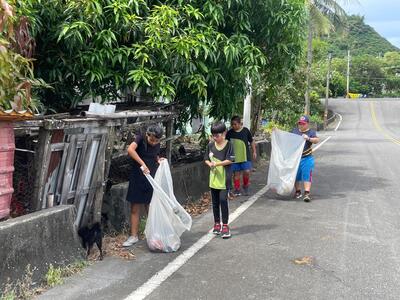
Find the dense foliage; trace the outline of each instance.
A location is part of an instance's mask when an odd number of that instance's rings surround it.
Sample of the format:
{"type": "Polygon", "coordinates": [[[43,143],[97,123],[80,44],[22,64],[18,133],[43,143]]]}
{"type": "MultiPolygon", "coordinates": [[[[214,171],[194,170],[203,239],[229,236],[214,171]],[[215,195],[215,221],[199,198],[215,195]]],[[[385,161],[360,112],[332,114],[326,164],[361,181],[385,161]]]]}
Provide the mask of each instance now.
{"type": "Polygon", "coordinates": [[[47,106],[59,111],[66,110],[87,98],[103,101],[114,100],[139,91],[157,100],[176,101],[186,106],[188,115],[196,115],[201,103],[209,103],[211,116],[225,117],[238,110],[238,105],[246,92],[245,77],[250,76],[254,82],[265,81],[270,84],[287,79],[296,66],[302,51],[302,31],[305,17],[304,2],[300,0],[254,0],[250,1],[236,0],[216,1],[184,0],[155,1],[147,0],[72,0],[68,1],[50,0],[14,0],[19,14],[28,16],[36,42],[35,66],[36,74],[53,86],[53,90],[44,90],[41,96],[47,106]]]}
{"type": "Polygon", "coordinates": [[[365,55],[382,56],[387,52],[399,51],[399,49],[394,46],[383,37],[378,34],[373,28],[364,22],[364,17],[358,16],[349,16],[347,19],[346,26],[347,30],[344,32],[334,32],[323,39],[329,43],[329,49],[332,53],[334,57],[343,57],[347,56],[347,50],[350,49],[353,56],[365,55]]]}
{"type": "MultiPolygon", "coordinates": [[[[376,57],[369,55],[363,55],[352,57],[350,68],[350,92],[362,94],[369,97],[398,97],[400,94],[400,52],[388,52],[382,57],[376,57]]],[[[332,62],[332,74],[330,88],[332,98],[345,96],[346,92],[346,81],[347,59],[343,58],[334,58],[332,62]]],[[[322,60],[314,65],[315,74],[313,86],[320,96],[323,97],[327,67],[326,61],[322,60]]]]}
{"type": "Polygon", "coordinates": [[[32,89],[38,86],[45,86],[43,82],[34,78],[33,71],[33,66],[31,60],[32,48],[32,41],[28,31],[28,24],[25,17],[16,17],[13,7],[6,0],[1,0],[0,3],[0,111],[12,110],[19,111],[26,110],[35,111],[38,107],[35,97],[32,97],[32,89]]]}

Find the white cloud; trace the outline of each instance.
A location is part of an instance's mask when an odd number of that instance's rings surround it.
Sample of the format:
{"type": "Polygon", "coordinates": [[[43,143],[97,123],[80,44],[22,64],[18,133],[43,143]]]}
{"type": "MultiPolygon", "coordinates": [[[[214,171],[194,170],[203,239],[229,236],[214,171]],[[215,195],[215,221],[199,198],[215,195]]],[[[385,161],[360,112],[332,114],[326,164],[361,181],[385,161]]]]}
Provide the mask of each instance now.
{"type": "Polygon", "coordinates": [[[359,0],[359,4],[343,5],[343,6],[349,14],[355,14],[360,15],[365,17],[365,22],[369,25],[373,27],[377,32],[389,40],[393,44],[398,47],[400,47],[400,1],[396,0],[359,0]]]}
{"type": "Polygon", "coordinates": [[[364,15],[370,22],[377,21],[392,21],[400,19],[399,15],[400,7],[400,1],[396,0],[359,0],[357,4],[355,3],[342,6],[351,14],[355,14],[364,15]]]}

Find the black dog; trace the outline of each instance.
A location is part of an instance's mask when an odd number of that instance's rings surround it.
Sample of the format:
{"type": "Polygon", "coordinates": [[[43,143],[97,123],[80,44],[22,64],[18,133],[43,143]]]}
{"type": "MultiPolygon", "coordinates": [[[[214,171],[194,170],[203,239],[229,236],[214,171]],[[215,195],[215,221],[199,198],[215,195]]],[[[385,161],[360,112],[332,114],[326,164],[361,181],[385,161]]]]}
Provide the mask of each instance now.
{"type": "Polygon", "coordinates": [[[103,260],[102,243],[103,235],[100,223],[96,223],[91,226],[87,226],[81,227],[78,231],[78,235],[81,237],[82,247],[87,250],[87,257],[88,257],[93,246],[95,242],[100,252],[100,260],[103,260]]]}

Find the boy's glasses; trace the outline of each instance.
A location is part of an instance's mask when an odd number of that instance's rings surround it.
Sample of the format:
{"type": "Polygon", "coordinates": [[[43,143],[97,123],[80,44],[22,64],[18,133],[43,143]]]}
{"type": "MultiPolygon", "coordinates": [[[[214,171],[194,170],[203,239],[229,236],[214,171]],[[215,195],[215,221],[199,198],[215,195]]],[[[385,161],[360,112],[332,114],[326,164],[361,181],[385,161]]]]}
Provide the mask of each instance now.
{"type": "Polygon", "coordinates": [[[212,134],[213,139],[214,138],[217,138],[223,135],[221,134],[223,133],[215,133],[217,134],[212,134]]]}

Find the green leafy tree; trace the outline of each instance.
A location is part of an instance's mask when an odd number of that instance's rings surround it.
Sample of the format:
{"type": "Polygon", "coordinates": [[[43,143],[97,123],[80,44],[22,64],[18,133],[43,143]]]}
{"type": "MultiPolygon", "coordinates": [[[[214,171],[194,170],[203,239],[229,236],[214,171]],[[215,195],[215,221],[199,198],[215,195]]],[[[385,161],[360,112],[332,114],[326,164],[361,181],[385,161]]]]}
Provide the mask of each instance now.
{"type": "Polygon", "coordinates": [[[307,81],[305,96],[305,113],[310,114],[310,104],[309,100],[310,98],[311,72],[313,56],[312,53],[313,36],[316,34],[326,34],[335,28],[339,28],[343,26],[346,14],[344,10],[340,5],[338,1],[332,0],[307,0],[308,9],[309,13],[308,28],[307,59],[307,64],[306,83],[307,81]]]}
{"type": "MultiPolygon", "coordinates": [[[[303,92],[306,87],[306,83],[304,79],[306,72],[305,66],[297,68],[288,81],[274,86],[269,90],[270,95],[267,98],[266,104],[264,108],[265,112],[264,113],[268,120],[273,121],[284,126],[284,128],[289,129],[294,127],[300,115],[304,114],[304,96],[303,92]]],[[[320,116],[323,110],[318,95],[313,91],[310,96],[310,104],[311,114],[314,116],[320,116]]]]}
{"type": "MultiPolygon", "coordinates": [[[[253,94],[253,128],[255,128],[259,118],[264,114],[270,119],[273,112],[283,110],[289,115],[294,115],[298,116],[297,110],[290,111],[290,106],[282,103],[290,100],[283,91],[290,88],[293,93],[293,77],[297,74],[299,66],[303,60],[305,35],[303,29],[306,23],[306,9],[303,1],[275,1],[259,1],[259,6],[252,10],[253,14],[251,18],[254,28],[258,28],[254,33],[258,45],[262,45],[264,51],[268,53],[266,66],[262,68],[260,77],[253,81],[254,85],[253,94]]],[[[297,101],[297,97],[291,101],[297,101]]],[[[300,85],[295,88],[302,88],[300,85]]],[[[304,104],[304,96],[302,102],[304,104]]]]}
{"type": "Polygon", "coordinates": [[[64,110],[74,106],[87,98],[97,99],[101,101],[114,100],[126,96],[127,92],[143,91],[154,99],[163,98],[178,102],[187,107],[189,114],[195,114],[201,101],[210,102],[211,114],[215,116],[225,116],[231,113],[236,106],[235,101],[245,94],[244,79],[248,74],[255,78],[266,61],[265,53],[250,38],[251,31],[248,11],[250,4],[239,0],[219,2],[215,1],[162,1],[126,0],[112,1],[108,0],[66,1],[50,0],[45,2],[38,0],[18,1],[19,11],[27,15],[31,20],[36,20],[34,30],[37,45],[36,60],[36,73],[46,79],[55,89],[43,92],[42,97],[47,105],[58,110],[64,110]]]}
{"type": "Polygon", "coordinates": [[[350,86],[352,90],[358,93],[366,94],[376,96],[380,96],[382,93],[385,80],[385,75],[382,68],[382,63],[380,59],[373,56],[367,55],[353,57],[351,65],[351,69],[350,86]]]}
{"type": "Polygon", "coordinates": [[[40,105],[32,93],[32,89],[39,86],[45,86],[44,81],[34,78],[31,57],[34,46],[30,37],[28,30],[29,25],[25,17],[19,17],[15,15],[15,9],[12,4],[4,0],[0,0],[0,111],[3,111],[12,109],[16,111],[28,110],[36,112],[40,105]]]}
{"type": "Polygon", "coordinates": [[[32,24],[32,30],[37,46],[35,57],[36,74],[42,77],[53,86],[54,90],[44,90],[41,96],[46,105],[57,110],[66,110],[88,98],[98,101],[116,100],[138,91],[156,100],[161,99],[180,103],[185,109],[181,115],[183,119],[199,113],[199,107],[204,103],[208,104],[212,117],[225,117],[240,110],[239,106],[246,92],[245,79],[248,75],[253,79],[256,98],[262,102],[266,95],[262,86],[270,86],[287,80],[298,64],[303,52],[305,9],[304,0],[254,0],[250,1],[234,0],[219,1],[215,0],[171,0],[167,1],[123,0],[74,0],[66,1],[16,0],[19,14],[27,16],[32,24]]]}
{"type": "Polygon", "coordinates": [[[384,66],[385,70],[386,73],[391,76],[400,76],[400,51],[396,51],[398,52],[387,52],[384,54],[383,61],[384,66]]]}
{"type": "Polygon", "coordinates": [[[369,55],[378,56],[382,56],[387,52],[399,51],[399,49],[393,45],[383,37],[376,32],[374,28],[366,24],[365,25],[364,17],[360,16],[351,16],[346,16],[345,22],[346,32],[333,32],[328,35],[323,36],[322,38],[329,43],[329,51],[332,52],[333,57],[347,57],[347,50],[351,51],[352,56],[369,55]]]}

